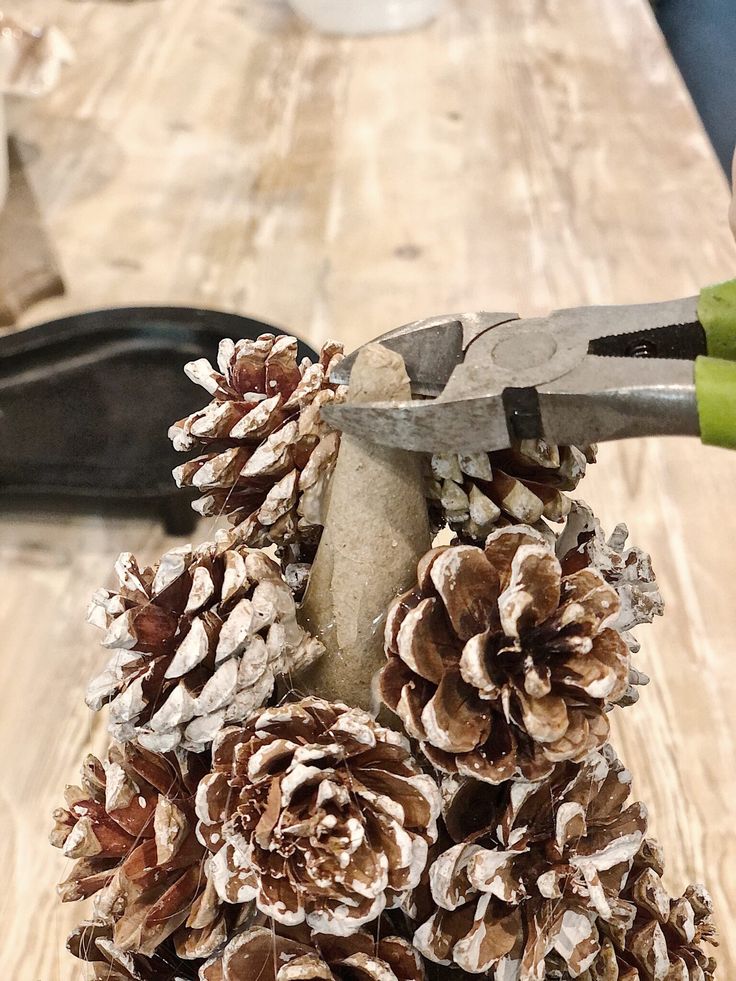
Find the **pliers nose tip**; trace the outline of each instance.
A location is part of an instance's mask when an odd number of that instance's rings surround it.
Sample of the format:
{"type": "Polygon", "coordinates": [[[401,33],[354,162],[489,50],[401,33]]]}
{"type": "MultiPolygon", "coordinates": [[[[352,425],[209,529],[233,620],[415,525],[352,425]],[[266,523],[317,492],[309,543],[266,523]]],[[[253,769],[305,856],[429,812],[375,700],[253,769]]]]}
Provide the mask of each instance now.
{"type": "MultiPolygon", "coordinates": [[[[518,319],[518,314],[506,312],[475,312],[445,315],[413,322],[375,338],[377,342],[402,355],[414,395],[435,397],[441,393],[455,368],[462,362],[469,344],[487,331],[508,321],[518,319]]],[[[347,384],[358,351],[354,351],[340,362],[332,372],[330,379],[334,384],[347,384]]]]}
{"type": "MultiPolygon", "coordinates": [[[[462,360],[463,350],[463,337],[462,322],[451,316],[413,322],[378,337],[374,343],[379,343],[402,356],[405,364],[414,395],[437,395],[443,387],[456,364],[462,360]]],[[[330,379],[333,383],[348,384],[351,371],[360,349],[357,349],[341,361],[332,372],[330,379]]]]}

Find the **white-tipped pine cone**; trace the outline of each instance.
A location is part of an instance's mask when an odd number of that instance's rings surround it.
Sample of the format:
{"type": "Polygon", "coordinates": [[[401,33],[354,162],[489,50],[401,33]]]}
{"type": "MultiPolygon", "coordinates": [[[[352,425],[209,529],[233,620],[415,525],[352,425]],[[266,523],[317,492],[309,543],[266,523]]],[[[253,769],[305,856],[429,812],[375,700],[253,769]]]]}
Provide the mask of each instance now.
{"type": "Polygon", "coordinates": [[[609,938],[591,970],[591,981],[713,981],[716,973],[716,961],[704,951],[704,945],[717,946],[716,929],[712,919],[713,907],[711,899],[703,885],[689,886],[680,898],[672,899],[662,883],[663,863],[661,849],[654,840],[646,840],[636,857],[633,869],[623,895],[636,909],[634,924],[627,930],[613,925],[606,927],[609,938]]]}
{"type": "Polygon", "coordinates": [[[574,501],[564,527],[557,540],[556,551],[566,575],[588,566],[598,570],[607,582],[615,588],[621,603],[619,615],[613,626],[622,634],[632,652],[638,652],[640,645],[631,632],[638,625],[650,623],[664,612],[664,602],[658,587],[650,556],[636,545],[626,545],[628,530],[625,524],[618,525],[607,539],[598,519],[584,502],[574,501]]]}
{"type": "Polygon", "coordinates": [[[198,835],[215,854],[211,872],[220,897],[232,903],[255,901],[260,911],[288,927],[306,922],[314,932],[348,936],[378,917],[385,908],[397,906],[418,883],[427,861],[428,845],[436,839],[440,792],[431,778],[419,771],[403,736],[379,725],[363,711],[313,697],[256,713],[244,726],[223,730],[213,746],[213,771],[202,780],[197,795],[198,835]]]}
{"type": "Polygon", "coordinates": [[[565,577],[551,545],[530,527],[520,526],[494,530],[484,549],[463,545],[432,550],[419,562],[417,586],[397,600],[389,612],[386,628],[387,665],[381,670],[382,699],[402,720],[410,736],[419,740],[425,754],[437,768],[497,784],[520,776],[537,780],[548,774],[559,760],[579,760],[605,743],[609,732],[607,706],[620,698],[628,685],[629,651],[620,634],[609,625],[619,616],[620,602],[615,591],[596,570],[584,568],[565,577]]]}
{"type": "Polygon", "coordinates": [[[297,359],[297,341],[294,337],[263,334],[257,340],[221,341],[218,356],[218,371],[204,359],[186,365],[185,373],[213,397],[208,406],[173,425],[168,433],[177,450],[203,449],[203,454],[179,466],[173,473],[179,486],[193,486],[203,494],[193,507],[203,515],[227,515],[231,522],[239,526],[237,539],[249,545],[302,545],[309,561],[323,523],[326,493],[339,446],[339,435],[321,419],[320,410],[326,403],[344,398],[344,389],[329,383],[330,371],[342,357],[342,346],[332,342],[324,344],[318,362],[297,359]]]}
{"type": "Polygon", "coordinates": [[[571,503],[565,492],[574,490],[584,475],[587,464],[595,461],[595,447],[559,447],[540,440],[522,440],[508,450],[486,453],[434,455],[430,459],[429,496],[433,517],[438,525],[447,522],[464,544],[481,544],[497,524],[519,523],[534,525],[543,518],[552,521],[562,521],[569,511],[571,503]]]}
{"type": "Polygon", "coordinates": [[[134,740],[155,752],[168,752],[176,747],[201,752],[223,726],[245,719],[271,696],[276,678],[306,665],[321,655],[323,647],[297,624],[295,600],[276,563],[260,551],[239,546],[224,550],[208,544],[194,553],[188,545],[167,552],[155,567],[141,569],[132,555],[124,553],[115,565],[119,584],[117,591],[103,589],[94,594],[88,620],[106,631],[102,644],[113,652],[105,670],[89,684],[87,705],[96,712],[108,705],[111,734],[120,741],[134,740]]]}
{"type": "Polygon", "coordinates": [[[89,952],[93,940],[95,948],[87,959],[95,962],[97,949],[104,955],[98,960],[116,963],[117,969],[143,962],[135,956],[160,959],[170,937],[179,957],[187,959],[207,957],[226,940],[244,912],[222,904],[215,891],[209,873],[212,858],[195,836],[194,794],[200,777],[207,771],[204,759],[187,754],[159,756],[132,744],[124,746],[113,744],[104,763],[90,755],[82,768],[81,785],[66,788],[66,807],[55,810],[51,843],[76,862],[67,878],[58,887],[63,903],[94,897],[94,921],[86,943],[70,937],[77,949],[89,952]]]}
{"type": "Polygon", "coordinates": [[[590,755],[583,764],[561,763],[549,779],[534,783],[517,782],[494,788],[470,780],[453,787],[446,808],[447,828],[458,843],[444,852],[431,866],[429,877],[437,911],[415,932],[414,945],[428,958],[442,964],[455,964],[468,973],[518,981],[543,981],[547,978],[578,978],[588,970],[602,951],[604,923],[628,930],[634,922],[635,906],[620,896],[646,831],[646,812],[642,804],[627,804],[631,778],[609,746],[590,755]]]}
{"type": "MultiPolygon", "coordinates": [[[[599,521],[584,502],[574,501],[564,527],[557,540],[556,551],[565,575],[588,567],[596,569],[617,592],[621,606],[619,614],[612,627],[620,632],[632,653],[638,653],[640,645],[632,630],[639,625],[652,622],[654,617],[664,614],[664,602],[658,587],[650,556],[637,546],[626,545],[628,530],[625,524],[618,525],[607,539],[599,521]]],[[[616,704],[624,706],[635,703],[639,697],[638,687],[649,683],[648,676],[632,664],[630,668],[629,685],[616,704]]]]}
{"type": "Polygon", "coordinates": [[[309,930],[273,929],[269,926],[254,928],[236,937],[200,970],[201,981],[425,981],[426,976],[422,957],[406,939],[389,935],[375,937],[363,931],[344,937],[310,934],[309,930]]]}

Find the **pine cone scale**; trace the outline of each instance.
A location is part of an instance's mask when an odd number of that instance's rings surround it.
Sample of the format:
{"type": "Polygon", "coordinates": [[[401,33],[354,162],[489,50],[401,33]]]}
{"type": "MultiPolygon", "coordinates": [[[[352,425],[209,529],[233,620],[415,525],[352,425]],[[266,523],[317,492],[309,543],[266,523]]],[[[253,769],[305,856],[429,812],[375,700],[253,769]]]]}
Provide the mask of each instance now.
{"type": "Polygon", "coordinates": [[[455,756],[449,753],[444,757],[440,757],[434,749],[424,751],[431,753],[430,758],[434,760],[438,768],[450,772],[456,772],[463,776],[495,783],[502,783],[515,777],[520,770],[525,777],[532,779],[537,775],[542,776],[551,769],[551,765],[530,757],[529,753],[525,753],[522,759],[518,759],[518,744],[509,731],[502,731],[502,726],[496,726],[489,739],[480,749],[455,756]]]}
{"type": "Polygon", "coordinates": [[[536,629],[556,613],[560,603],[561,569],[554,555],[544,543],[521,545],[514,555],[508,575],[508,582],[497,601],[501,628],[507,637],[519,638],[522,633],[536,629]]]}
{"type": "Polygon", "coordinates": [[[404,605],[405,617],[399,628],[395,641],[406,653],[405,663],[421,677],[436,684],[440,682],[448,666],[461,660],[458,643],[453,634],[447,627],[440,603],[436,598],[430,598],[420,601],[413,608],[409,608],[414,597],[410,596],[404,605]]]}
{"type": "Polygon", "coordinates": [[[492,625],[499,593],[498,578],[481,550],[470,546],[459,546],[445,549],[436,555],[429,570],[429,574],[436,591],[444,599],[444,607],[452,629],[460,642],[466,642],[492,625]],[[472,584],[473,588],[463,588],[472,584]]]}
{"type": "Polygon", "coordinates": [[[67,948],[72,955],[87,963],[93,972],[90,981],[177,981],[181,976],[175,965],[175,958],[166,944],[153,958],[147,958],[139,954],[126,953],[117,948],[112,939],[110,928],[102,923],[94,921],[84,922],[72,932],[67,941],[67,948]]]}
{"type": "Polygon", "coordinates": [[[563,739],[570,727],[570,720],[567,703],[564,697],[549,694],[538,697],[530,697],[521,689],[517,689],[515,695],[520,711],[521,720],[527,732],[536,743],[554,744],[563,739]]]}
{"type": "Polygon", "coordinates": [[[462,678],[459,671],[446,671],[439,683],[435,692],[422,711],[421,720],[426,740],[438,749],[459,754],[470,752],[489,738],[492,724],[491,714],[474,691],[462,678]]]}
{"type": "Polygon", "coordinates": [[[424,969],[418,954],[407,941],[397,936],[386,935],[379,929],[377,938],[362,932],[343,938],[328,935],[310,934],[302,929],[290,929],[278,926],[275,931],[257,925],[232,940],[226,948],[203,967],[201,974],[203,981],[337,981],[426,981],[424,969]]]}

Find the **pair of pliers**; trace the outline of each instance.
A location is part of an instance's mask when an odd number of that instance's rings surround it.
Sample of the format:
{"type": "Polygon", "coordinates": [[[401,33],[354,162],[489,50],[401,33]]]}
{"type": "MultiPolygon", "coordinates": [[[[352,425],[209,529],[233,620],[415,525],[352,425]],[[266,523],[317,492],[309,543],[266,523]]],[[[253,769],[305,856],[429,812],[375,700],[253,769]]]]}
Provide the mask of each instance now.
{"type": "MultiPolygon", "coordinates": [[[[405,402],[331,404],[323,410],[326,419],[337,428],[372,441],[416,451],[465,453],[503,449],[522,439],[540,439],[559,445],[579,445],[628,437],[670,434],[700,436],[704,443],[736,448],[736,280],[704,289],[697,297],[643,305],[582,307],[559,310],[545,317],[524,320],[512,313],[472,313],[421,320],[380,336],[377,341],[402,355],[410,378],[413,399],[405,402]]],[[[357,350],[333,370],[332,382],[347,383],[357,350]]]]}

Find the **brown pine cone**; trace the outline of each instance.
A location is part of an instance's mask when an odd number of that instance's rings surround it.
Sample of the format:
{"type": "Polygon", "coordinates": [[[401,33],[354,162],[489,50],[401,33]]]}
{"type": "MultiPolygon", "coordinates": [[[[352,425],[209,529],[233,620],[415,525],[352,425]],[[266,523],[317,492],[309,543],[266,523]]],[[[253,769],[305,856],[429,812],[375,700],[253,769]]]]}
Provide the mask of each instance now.
{"type": "Polygon", "coordinates": [[[330,401],[344,399],[345,389],[330,384],[329,373],[342,356],[342,346],[330,341],[323,346],[318,362],[297,361],[297,340],[293,337],[262,334],[257,340],[221,341],[218,356],[219,372],[204,359],[186,365],[185,373],[213,397],[207,407],[174,424],[168,433],[176,449],[184,452],[200,446],[205,452],[174,470],[177,485],[195,487],[204,495],[193,505],[200,514],[215,516],[226,514],[239,527],[238,540],[250,545],[302,545],[308,559],[318,540],[324,518],[325,494],[336,458],[340,436],[321,419],[320,409],[330,401]]]}
{"type": "Polygon", "coordinates": [[[481,544],[497,523],[521,523],[533,525],[543,518],[560,522],[570,510],[570,501],[564,492],[574,490],[585,473],[586,465],[595,461],[595,447],[559,447],[540,440],[522,440],[508,450],[488,453],[434,455],[430,460],[431,475],[428,493],[434,518],[440,526],[446,521],[464,544],[481,544]]]}
{"type": "Polygon", "coordinates": [[[123,952],[116,947],[112,938],[112,928],[101,923],[91,921],[83,923],[72,932],[67,941],[67,949],[77,958],[87,963],[92,972],[87,981],[182,981],[186,979],[197,979],[196,966],[178,957],[170,942],[164,942],[152,957],[144,957],[137,954],[123,952]]]}
{"type": "Polygon", "coordinates": [[[290,927],[305,922],[316,932],[348,936],[380,915],[384,908],[397,906],[417,884],[427,861],[428,844],[436,839],[439,792],[432,779],[418,770],[403,736],[377,724],[366,712],[311,697],[256,713],[244,726],[223,730],[213,745],[213,771],[202,780],[197,796],[198,835],[215,854],[211,872],[220,897],[229,902],[244,903],[254,899],[261,912],[290,927]]]}
{"type": "Polygon", "coordinates": [[[297,622],[295,600],[276,563],[260,551],[240,546],[225,550],[208,544],[193,553],[188,545],[166,553],[155,567],[141,569],[132,555],[123,553],[116,564],[118,591],[100,590],[93,599],[87,619],[106,631],[103,646],[113,651],[105,670],[89,684],[86,704],[95,711],[109,705],[110,731],[119,742],[134,740],[154,752],[169,752],[178,746],[194,752],[203,751],[223,725],[243,720],[271,696],[275,679],[310,663],[323,652],[322,645],[304,632],[297,622]]]}
{"type": "Polygon", "coordinates": [[[662,883],[663,865],[661,850],[656,841],[645,841],[636,859],[624,895],[636,908],[636,918],[630,930],[610,929],[611,949],[615,956],[608,955],[608,963],[591,974],[592,981],[714,981],[716,969],[715,960],[704,952],[704,945],[717,946],[716,929],[712,919],[713,909],[711,898],[703,886],[691,885],[679,899],[672,899],[662,883]]]}
{"type": "Polygon", "coordinates": [[[455,793],[447,791],[446,820],[448,831],[458,843],[442,854],[429,869],[432,896],[439,909],[415,932],[414,943],[423,955],[440,964],[454,963],[470,974],[493,972],[490,977],[520,981],[543,981],[548,977],[578,977],[590,968],[601,950],[600,924],[613,924],[627,930],[634,921],[635,906],[620,895],[646,830],[646,810],[639,802],[626,806],[632,780],[609,746],[590,755],[583,764],[560,763],[548,780],[534,783],[515,782],[494,789],[474,781],[449,780],[455,793]]]}
{"type": "Polygon", "coordinates": [[[104,763],[89,755],[81,771],[81,785],[66,788],[66,807],[54,811],[55,826],[49,840],[75,863],[69,876],[58,886],[62,902],[80,901],[94,896],[94,923],[110,930],[109,950],[154,958],[160,946],[171,937],[179,957],[186,959],[207,957],[228,938],[229,930],[244,914],[240,909],[223,907],[215,892],[208,870],[212,860],[195,835],[194,792],[207,767],[205,759],[188,754],[159,756],[134,745],[112,745],[104,763]]]}
{"type": "Polygon", "coordinates": [[[281,927],[275,932],[269,927],[256,927],[236,937],[200,970],[201,981],[311,981],[425,981],[426,976],[422,957],[408,941],[396,936],[381,936],[377,939],[363,931],[344,937],[325,935],[310,935],[309,930],[287,930],[281,927]]]}
{"type": "Polygon", "coordinates": [[[425,755],[437,768],[496,784],[516,777],[539,779],[550,773],[556,761],[580,760],[607,740],[609,729],[606,708],[627,690],[630,654],[620,634],[609,626],[619,614],[620,602],[614,589],[593,569],[585,568],[564,577],[552,547],[532,528],[518,526],[495,530],[489,537],[485,550],[467,545],[433,549],[418,564],[418,585],[396,601],[389,612],[386,628],[387,665],[382,669],[380,683],[383,700],[400,717],[409,735],[420,740],[425,755]]]}

